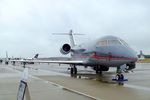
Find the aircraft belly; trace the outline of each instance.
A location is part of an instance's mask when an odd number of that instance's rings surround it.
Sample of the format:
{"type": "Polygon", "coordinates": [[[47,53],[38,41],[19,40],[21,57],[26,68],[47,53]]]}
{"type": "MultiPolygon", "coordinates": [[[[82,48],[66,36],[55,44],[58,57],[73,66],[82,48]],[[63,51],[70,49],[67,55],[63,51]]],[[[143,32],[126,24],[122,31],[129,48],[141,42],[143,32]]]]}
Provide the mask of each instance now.
{"type": "Polygon", "coordinates": [[[94,65],[102,65],[111,67],[115,67],[120,66],[129,62],[131,61],[127,60],[112,60],[102,59],[98,60],[94,59],[90,59],[89,62],[89,64],[94,65]]]}

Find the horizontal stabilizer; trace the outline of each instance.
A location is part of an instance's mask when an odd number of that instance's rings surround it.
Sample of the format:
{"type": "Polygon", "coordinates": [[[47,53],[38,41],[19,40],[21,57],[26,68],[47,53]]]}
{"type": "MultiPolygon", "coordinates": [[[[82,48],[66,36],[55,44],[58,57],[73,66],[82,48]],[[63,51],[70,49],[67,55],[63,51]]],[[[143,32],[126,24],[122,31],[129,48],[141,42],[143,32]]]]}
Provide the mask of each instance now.
{"type": "Polygon", "coordinates": [[[76,44],[75,45],[74,35],[83,35],[85,34],[73,33],[72,29],[71,31],[70,29],[69,33],[53,33],[53,35],[69,35],[70,37],[71,48],[72,46],[73,48],[76,44]]]}

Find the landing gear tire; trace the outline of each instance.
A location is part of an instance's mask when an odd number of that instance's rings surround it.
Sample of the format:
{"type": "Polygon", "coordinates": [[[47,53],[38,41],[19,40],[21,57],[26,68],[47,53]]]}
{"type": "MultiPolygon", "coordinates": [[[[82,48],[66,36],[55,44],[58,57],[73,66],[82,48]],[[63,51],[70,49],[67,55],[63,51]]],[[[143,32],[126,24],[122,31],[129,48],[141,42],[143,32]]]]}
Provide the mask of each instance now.
{"type": "Polygon", "coordinates": [[[100,76],[102,73],[102,71],[99,71],[100,76]]]}
{"type": "Polygon", "coordinates": [[[100,74],[101,75],[102,74],[102,70],[97,66],[94,68],[96,72],[96,74],[100,74]]]}
{"type": "Polygon", "coordinates": [[[74,74],[77,75],[77,69],[78,68],[74,67],[74,74]]]}
{"type": "Polygon", "coordinates": [[[116,70],[117,75],[116,75],[118,83],[118,85],[124,85],[124,75],[122,74],[123,70],[119,67],[117,67],[117,72],[116,70]]]}
{"type": "Polygon", "coordinates": [[[27,67],[26,66],[26,62],[23,62],[23,68],[27,67]]]}
{"type": "Polygon", "coordinates": [[[70,74],[73,75],[73,71],[74,72],[72,67],[70,70],[70,74]]]}
{"type": "Polygon", "coordinates": [[[96,74],[98,74],[99,73],[98,66],[95,67],[96,74]]]}
{"type": "Polygon", "coordinates": [[[70,72],[71,76],[76,76],[77,74],[77,69],[75,65],[72,65],[70,69],[70,72]]]}
{"type": "Polygon", "coordinates": [[[119,81],[118,85],[124,85],[124,83],[120,82],[119,81]]]}
{"type": "Polygon", "coordinates": [[[101,76],[102,72],[103,71],[96,70],[96,74],[100,74],[101,76]]]}
{"type": "Polygon", "coordinates": [[[7,62],[6,60],[5,65],[8,65],[8,61],[7,62]]]}
{"type": "Polygon", "coordinates": [[[100,73],[98,72],[100,71],[96,70],[96,74],[100,73]]]}

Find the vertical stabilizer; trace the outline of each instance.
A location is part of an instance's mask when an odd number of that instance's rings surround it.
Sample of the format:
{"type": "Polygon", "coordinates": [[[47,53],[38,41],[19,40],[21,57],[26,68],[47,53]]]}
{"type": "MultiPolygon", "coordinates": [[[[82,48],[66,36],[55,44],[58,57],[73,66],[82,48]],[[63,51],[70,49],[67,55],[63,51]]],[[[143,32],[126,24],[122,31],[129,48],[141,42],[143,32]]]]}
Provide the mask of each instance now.
{"type": "Polygon", "coordinates": [[[8,52],[6,50],[6,61],[10,60],[8,58],[8,52]]]}
{"type": "Polygon", "coordinates": [[[71,29],[69,33],[70,39],[71,47],[74,47],[75,46],[75,42],[73,34],[73,31],[71,29]]]}
{"type": "Polygon", "coordinates": [[[144,60],[145,58],[143,53],[141,49],[139,56],[139,60],[144,60]]]}
{"type": "Polygon", "coordinates": [[[70,29],[69,33],[52,33],[55,35],[69,35],[70,39],[71,48],[72,47],[74,47],[76,45],[74,37],[74,35],[83,35],[85,34],[81,34],[73,33],[72,29],[71,31],[70,29]]]}
{"type": "Polygon", "coordinates": [[[34,58],[37,59],[39,55],[38,53],[36,54],[35,54],[34,58]]]}
{"type": "Polygon", "coordinates": [[[5,63],[7,66],[9,62],[8,54],[6,50],[6,54],[5,63]]]}
{"type": "Polygon", "coordinates": [[[140,56],[143,56],[143,53],[141,49],[140,52],[140,56]]]}

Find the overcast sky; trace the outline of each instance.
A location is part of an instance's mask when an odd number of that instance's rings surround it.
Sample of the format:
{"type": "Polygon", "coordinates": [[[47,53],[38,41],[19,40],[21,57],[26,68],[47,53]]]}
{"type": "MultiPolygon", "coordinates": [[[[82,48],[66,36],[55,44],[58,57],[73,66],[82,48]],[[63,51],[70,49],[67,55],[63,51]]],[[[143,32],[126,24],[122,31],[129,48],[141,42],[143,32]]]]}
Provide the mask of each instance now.
{"type": "Polygon", "coordinates": [[[113,35],[119,37],[123,39],[133,48],[137,51],[142,50],[146,54],[150,54],[150,0],[0,0],[0,57],[5,56],[5,51],[8,51],[9,56],[20,57],[32,57],[36,53],[40,53],[41,57],[58,56],[62,56],[59,52],[60,47],[64,43],[69,42],[68,36],[55,36],[51,33],[66,32],[73,28],[73,32],[87,34],[83,36],[75,36],[77,43],[81,43],[85,41],[93,40],[100,37],[107,35],[113,35]]]}

